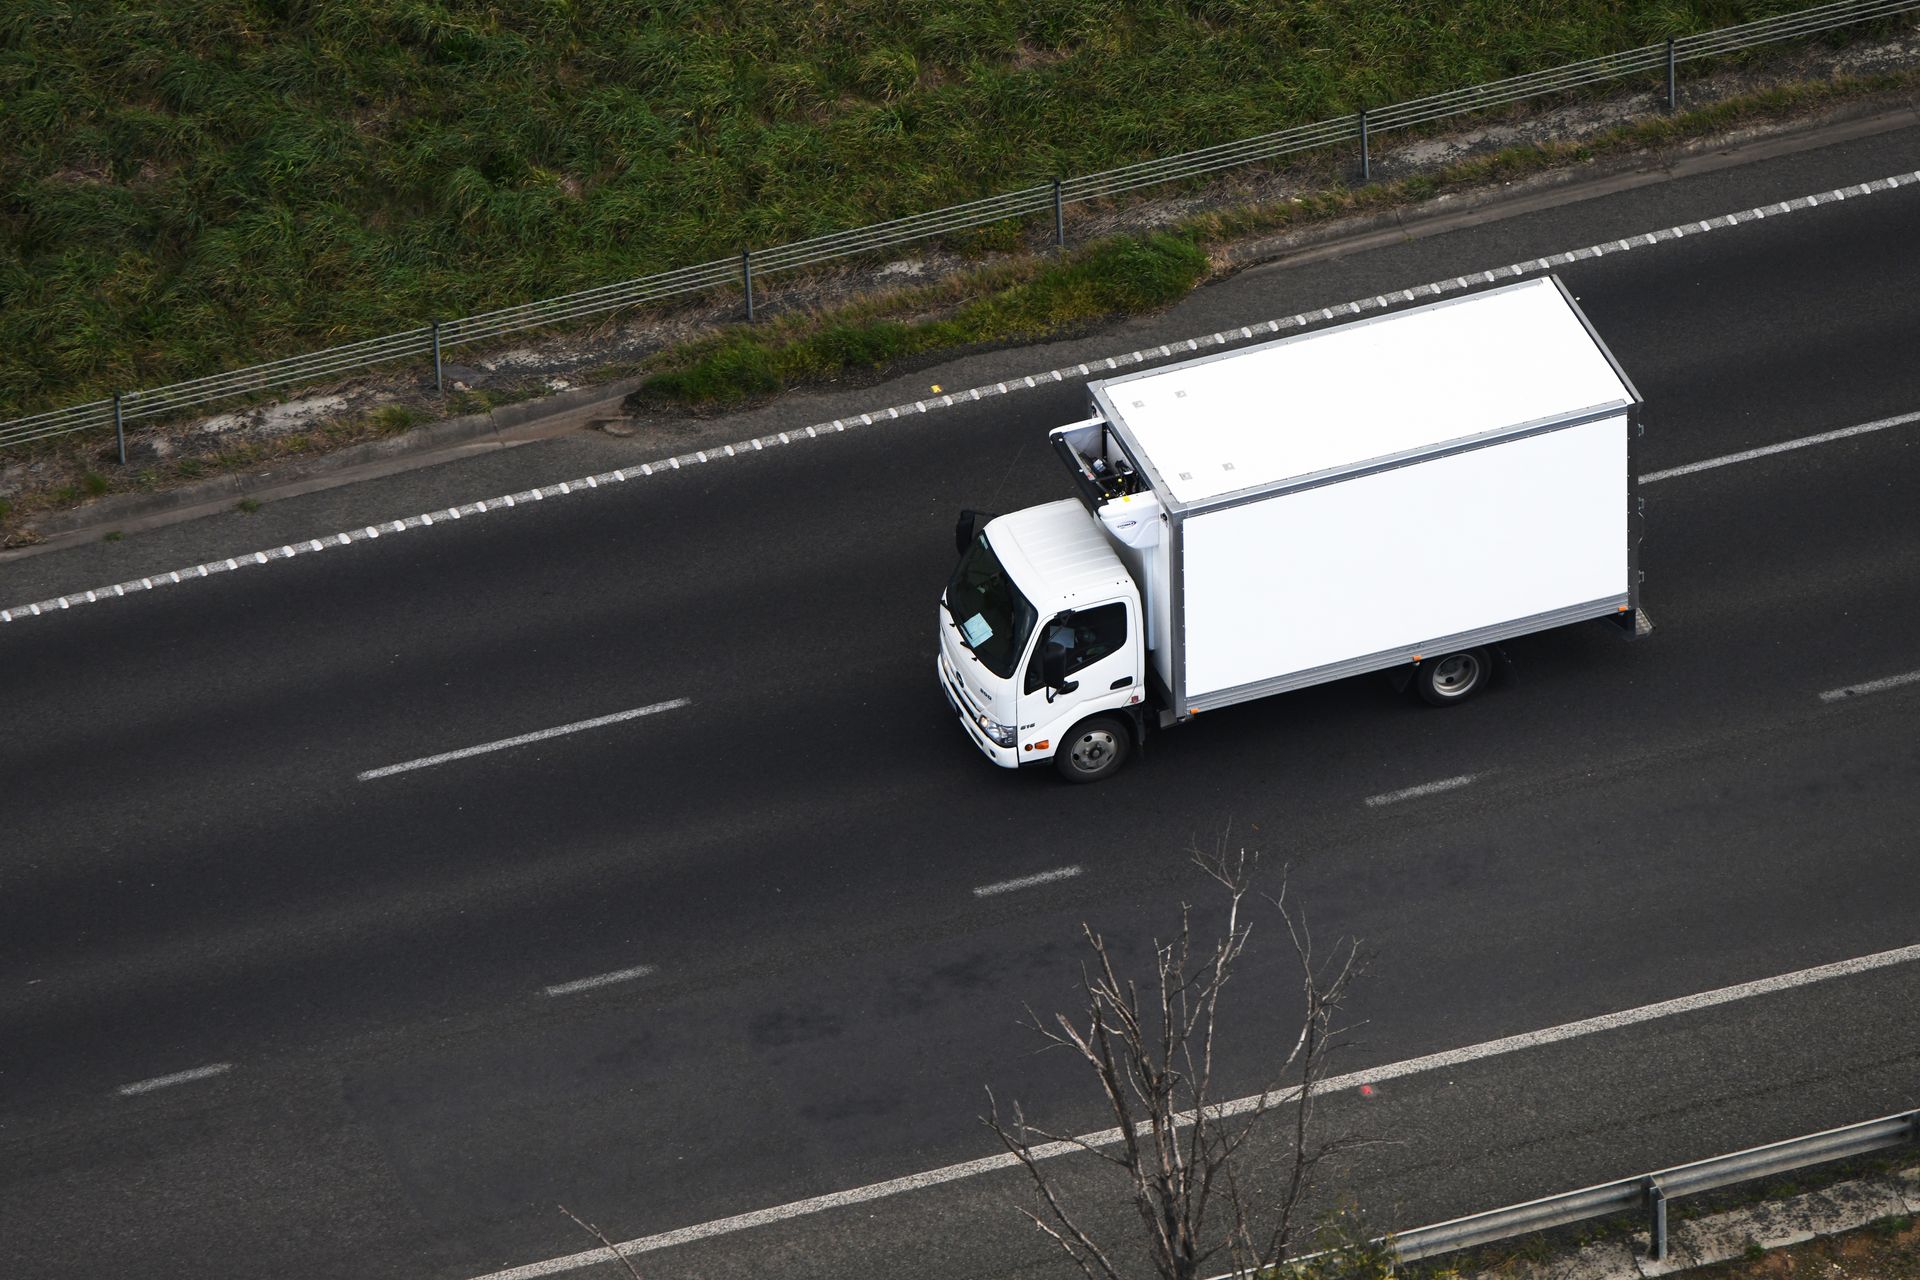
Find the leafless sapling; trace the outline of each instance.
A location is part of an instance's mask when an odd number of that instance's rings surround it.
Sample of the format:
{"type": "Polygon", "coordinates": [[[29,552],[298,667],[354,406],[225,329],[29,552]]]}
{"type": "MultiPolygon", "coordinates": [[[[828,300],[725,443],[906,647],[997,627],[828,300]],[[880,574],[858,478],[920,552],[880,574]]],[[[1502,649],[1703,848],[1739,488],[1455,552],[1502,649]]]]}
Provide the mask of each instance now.
{"type": "Polygon", "coordinates": [[[1275,1264],[1297,1243],[1318,1167],[1357,1139],[1320,1136],[1313,1120],[1318,1091],[1343,1030],[1339,1013],[1357,969],[1357,945],[1346,938],[1321,957],[1303,915],[1289,904],[1284,874],[1277,895],[1254,894],[1252,883],[1257,854],[1193,851],[1193,861],[1227,892],[1226,928],[1210,948],[1195,944],[1191,905],[1182,903],[1179,928],[1170,942],[1154,942],[1153,978],[1143,985],[1122,977],[1105,936],[1082,924],[1090,956],[1082,962],[1080,1008],[1044,1019],[1028,1009],[1029,1022],[1051,1046],[1070,1050],[1090,1067],[1116,1127],[1095,1134],[1062,1135],[1031,1124],[1017,1102],[1005,1121],[990,1090],[987,1124],[1029,1174],[1038,1194],[1039,1210],[1023,1210],[1093,1280],[1123,1280],[1111,1242],[1096,1240],[1088,1205],[1070,1202],[1056,1157],[1081,1151],[1120,1171],[1145,1233],[1148,1258],[1162,1280],[1198,1280],[1210,1266],[1245,1272],[1275,1264]],[[1298,963],[1298,982],[1270,993],[1298,1016],[1298,1034],[1259,1094],[1221,1103],[1213,1094],[1221,998],[1253,937],[1253,917],[1264,903],[1276,917],[1298,963]]]}

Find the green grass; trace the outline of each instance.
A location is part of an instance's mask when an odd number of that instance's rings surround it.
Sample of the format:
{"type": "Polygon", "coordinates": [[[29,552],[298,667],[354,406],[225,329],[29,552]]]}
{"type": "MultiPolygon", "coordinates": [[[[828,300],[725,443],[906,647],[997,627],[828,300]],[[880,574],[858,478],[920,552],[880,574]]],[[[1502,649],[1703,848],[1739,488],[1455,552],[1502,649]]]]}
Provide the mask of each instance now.
{"type": "Polygon", "coordinates": [[[1846,96],[1915,88],[1920,74],[1907,72],[1769,89],[1695,110],[1621,126],[1580,142],[1519,146],[1457,162],[1429,174],[1357,188],[1332,186],[1285,201],[1230,208],[1191,216],[1169,234],[1102,241],[1049,266],[1031,258],[957,276],[937,286],[865,300],[831,312],[782,317],[754,327],[739,326],[662,352],[647,363],[656,374],[626,401],[632,411],[670,404],[722,409],[769,396],[795,385],[831,381],[849,373],[888,372],[917,357],[934,358],[974,346],[1029,341],[1059,335],[1111,316],[1136,314],[1175,302],[1207,275],[1207,247],[1367,210],[1410,205],[1446,191],[1517,179],[1540,170],[1683,140],[1746,122],[1774,118],[1846,96]],[[898,319],[929,311],[941,319],[898,319]]]}
{"type": "MultiPolygon", "coordinates": [[[[10,0],[0,20],[0,418],[683,265],[1043,181],[1801,7],[1801,0],[1371,0],[1138,0],[1119,6],[1087,0],[857,0],[808,6],[761,0],[685,0],[644,7],[599,0],[186,0],[10,0]]],[[[1008,241],[1003,227],[965,238],[982,250],[1008,241]]]]}
{"type": "Polygon", "coordinates": [[[371,416],[372,425],[380,432],[386,434],[401,434],[423,419],[423,415],[408,406],[395,404],[379,407],[371,416]]]}
{"type": "Polygon", "coordinates": [[[738,327],[666,354],[656,366],[663,369],[628,400],[636,408],[663,401],[702,407],[723,407],[774,394],[795,383],[820,382],[850,371],[883,371],[921,354],[952,351],[982,344],[1031,341],[1112,316],[1138,314],[1176,301],[1200,281],[1207,270],[1206,253],[1192,238],[1163,234],[1141,239],[1119,238],[1098,242],[1056,264],[1000,271],[1001,288],[976,278],[979,295],[944,318],[916,322],[860,317],[859,308],[817,324],[808,319],[762,328],[738,327]]]}

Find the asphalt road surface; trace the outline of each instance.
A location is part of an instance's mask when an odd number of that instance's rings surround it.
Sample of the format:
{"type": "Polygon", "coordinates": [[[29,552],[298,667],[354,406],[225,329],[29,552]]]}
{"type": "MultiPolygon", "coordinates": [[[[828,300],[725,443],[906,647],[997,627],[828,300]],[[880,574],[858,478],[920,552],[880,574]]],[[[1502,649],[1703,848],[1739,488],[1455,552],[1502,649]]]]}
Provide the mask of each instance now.
{"type": "MultiPolygon", "coordinates": [[[[1081,413],[1072,382],[4,626],[0,644],[0,1276],[478,1276],[579,1253],[596,1243],[559,1205],[619,1240],[640,1239],[991,1156],[983,1085],[1067,1132],[1106,1126],[1090,1082],[1018,1024],[1025,1009],[1070,1008],[1083,919],[1136,961],[1190,899],[1209,922],[1214,899],[1183,851],[1220,840],[1261,850],[1325,940],[1359,937],[1370,960],[1338,1071],[1382,1071],[1378,1090],[1332,1097],[1329,1120],[1378,1137],[1338,1178],[1380,1227],[1403,1227],[1920,1105],[1920,681],[1881,683],[1920,669],[1920,420],[1647,482],[1643,564],[1655,635],[1635,644],[1597,623],[1512,642],[1504,681],[1477,702],[1435,713],[1366,678],[1236,707],[1162,735],[1121,779],[1088,789],[989,768],[956,726],[932,679],[936,608],[960,506],[1005,510],[1069,493],[1043,432],[1081,413]],[[1390,1064],[1888,951],[1876,966],[1690,1004],[1634,1024],[1397,1075],[1390,1064]],[[637,710],[646,713],[471,755],[465,750],[637,710]],[[1463,776],[1468,783],[1383,804],[1367,800],[1463,776]]],[[[1920,188],[1905,187],[1573,263],[1559,271],[1646,399],[1642,475],[1920,412],[1920,188]]],[[[1171,312],[1048,349],[988,354],[888,386],[783,404],[738,433],[1006,378],[1920,169],[1920,130],[1908,128],[1625,189],[1407,242],[1240,274],[1171,312]]],[[[1003,1171],[666,1244],[637,1260],[648,1276],[1066,1274],[1012,1207],[1022,1187],[1003,1171]]],[[[0,605],[357,526],[604,465],[605,441],[566,440],[114,544],[0,566],[0,605]]],[[[1288,1032],[1289,954],[1268,928],[1252,952],[1224,1047],[1225,1096],[1258,1089],[1288,1032]]]]}

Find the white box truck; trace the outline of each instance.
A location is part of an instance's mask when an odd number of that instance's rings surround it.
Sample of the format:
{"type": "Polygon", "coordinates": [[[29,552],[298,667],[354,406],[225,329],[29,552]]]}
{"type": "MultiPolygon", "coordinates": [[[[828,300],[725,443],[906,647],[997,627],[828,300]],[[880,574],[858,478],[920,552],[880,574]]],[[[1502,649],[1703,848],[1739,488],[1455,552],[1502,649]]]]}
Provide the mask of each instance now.
{"type": "Polygon", "coordinates": [[[1388,671],[1437,706],[1463,701],[1489,681],[1491,644],[1595,617],[1613,619],[1632,635],[1650,628],[1639,604],[1638,523],[1633,458],[1641,398],[1563,285],[1549,276],[1089,384],[1092,416],[1049,433],[1075,480],[1078,497],[993,517],[967,511],[955,533],[962,555],[942,597],[937,665],[941,688],[975,746],[1001,767],[1051,762],[1071,781],[1106,778],[1139,746],[1148,731],[1237,703],[1371,671],[1388,671]]]}

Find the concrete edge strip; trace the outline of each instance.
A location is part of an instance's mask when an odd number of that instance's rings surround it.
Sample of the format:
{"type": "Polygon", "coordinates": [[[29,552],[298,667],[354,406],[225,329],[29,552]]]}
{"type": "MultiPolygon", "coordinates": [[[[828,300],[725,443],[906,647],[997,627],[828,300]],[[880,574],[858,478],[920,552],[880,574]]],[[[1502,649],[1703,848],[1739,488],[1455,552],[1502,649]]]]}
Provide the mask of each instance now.
{"type": "Polygon", "coordinates": [[[1918,170],[1491,269],[1194,338],[816,424],[585,477],[268,549],[1,610],[1,624],[246,567],[250,567],[513,507],[821,437],[952,406],[1133,365],[1276,334],[1309,325],[1550,270],[1565,265],[1920,183],[1918,170]]]}
{"type": "Polygon", "coordinates": [[[1623,1242],[1613,1246],[1622,1257],[1613,1273],[1625,1280],[1647,1280],[1742,1257],[1750,1245],[1767,1250],[1789,1247],[1815,1239],[1865,1227],[1889,1217],[1913,1214],[1920,1205],[1920,1196],[1908,1190],[1920,1181],[1920,1169],[1908,1168],[1886,1176],[1849,1180],[1758,1207],[1744,1207],[1675,1223],[1670,1232],[1671,1254],[1660,1263],[1642,1257],[1623,1242]]]}
{"type": "MultiPolygon", "coordinates": [[[[1877,1176],[1843,1181],[1782,1200],[1737,1208],[1673,1223],[1669,1233],[1670,1255],[1660,1262],[1648,1258],[1626,1239],[1576,1246],[1548,1264],[1546,1273],[1583,1280],[1651,1280],[1743,1257],[1751,1246],[1770,1251],[1862,1228],[1891,1217],[1909,1216],[1920,1210],[1920,1166],[1877,1176]]],[[[1511,1270],[1498,1268],[1467,1273],[1474,1280],[1502,1280],[1511,1270]]],[[[1535,1233],[1534,1227],[1504,1239],[1535,1233]]],[[[1211,1280],[1236,1280],[1232,1275],[1220,1275],[1211,1280]]]]}
{"type": "MultiPolygon", "coordinates": [[[[1330,1078],[1321,1083],[1318,1093],[1323,1095],[1604,1032],[1920,960],[1920,943],[1481,1043],[1330,1078]]],[[[1017,1166],[1018,1160],[1009,1152],[616,1243],[611,1250],[601,1248],[488,1273],[473,1280],[534,1280],[628,1257],[875,1200],[1017,1166]]],[[[1113,1128],[1032,1147],[1034,1159],[1051,1159],[1120,1140],[1120,1129],[1113,1128]]],[[[1298,1094],[1297,1086],[1219,1104],[1217,1115],[1226,1118],[1286,1104],[1298,1094]]],[[[1190,1124],[1191,1111],[1179,1119],[1190,1124]]]]}

